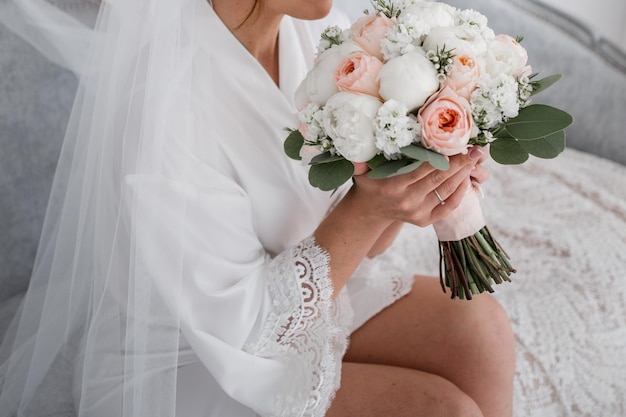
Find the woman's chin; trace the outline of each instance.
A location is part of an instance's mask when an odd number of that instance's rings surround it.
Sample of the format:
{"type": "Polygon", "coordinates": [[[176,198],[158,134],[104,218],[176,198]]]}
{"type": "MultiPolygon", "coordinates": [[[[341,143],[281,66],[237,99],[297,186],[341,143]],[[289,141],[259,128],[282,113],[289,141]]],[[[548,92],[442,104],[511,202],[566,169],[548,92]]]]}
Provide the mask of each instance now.
{"type": "Polygon", "coordinates": [[[304,20],[316,20],[321,19],[327,16],[330,12],[333,4],[332,0],[322,0],[318,1],[310,0],[304,5],[299,7],[298,10],[291,14],[292,17],[304,20]]]}

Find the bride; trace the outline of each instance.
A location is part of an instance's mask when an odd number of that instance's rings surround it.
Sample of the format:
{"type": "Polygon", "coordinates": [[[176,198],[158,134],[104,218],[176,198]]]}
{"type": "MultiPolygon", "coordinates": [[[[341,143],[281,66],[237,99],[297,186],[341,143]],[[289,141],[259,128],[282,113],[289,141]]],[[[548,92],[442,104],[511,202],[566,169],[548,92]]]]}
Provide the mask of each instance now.
{"type": "Polygon", "coordinates": [[[470,302],[448,299],[436,280],[411,269],[411,260],[419,257],[408,242],[395,239],[404,224],[428,226],[453,211],[472,180],[483,182],[488,177],[481,148],[450,158],[450,170],[440,172],[425,164],[412,173],[378,181],[356,174],[354,183],[331,195],[309,186],[306,167],[285,157],[283,150],[284,128],[298,123],[292,95],[312,63],[319,34],[327,24],[348,25],[331,7],[331,0],[107,0],[102,4],[59,163],[31,285],[23,305],[2,345],[0,416],[50,415],[59,374],[71,373],[76,414],[83,416],[460,416],[511,417],[515,346],[506,313],[492,297],[483,294],[470,302]]]}

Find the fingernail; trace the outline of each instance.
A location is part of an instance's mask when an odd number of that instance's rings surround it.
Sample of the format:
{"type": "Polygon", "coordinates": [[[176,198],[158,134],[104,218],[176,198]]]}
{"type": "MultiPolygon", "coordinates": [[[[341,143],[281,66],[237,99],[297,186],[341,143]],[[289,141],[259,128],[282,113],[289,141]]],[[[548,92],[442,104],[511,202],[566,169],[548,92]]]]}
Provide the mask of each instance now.
{"type": "Polygon", "coordinates": [[[481,146],[476,146],[470,151],[469,155],[471,159],[479,159],[483,154],[484,156],[484,151],[481,146]]]}

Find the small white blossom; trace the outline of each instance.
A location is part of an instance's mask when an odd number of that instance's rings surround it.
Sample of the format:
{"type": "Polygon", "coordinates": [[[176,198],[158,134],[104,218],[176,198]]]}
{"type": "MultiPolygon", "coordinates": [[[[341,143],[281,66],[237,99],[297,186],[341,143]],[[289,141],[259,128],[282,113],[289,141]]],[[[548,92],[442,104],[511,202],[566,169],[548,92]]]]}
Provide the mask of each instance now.
{"type": "Polygon", "coordinates": [[[502,73],[501,75],[494,77],[487,75],[481,79],[475,91],[472,93],[470,101],[474,118],[479,128],[484,129],[490,129],[502,122],[518,115],[520,105],[518,99],[518,84],[513,77],[502,73]]]}
{"type": "Polygon", "coordinates": [[[340,45],[345,39],[345,34],[339,26],[329,26],[322,32],[320,40],[318,46],[318,52],[320,53],[326,50],[331,48],[336,45],[340,45]]]}
{"type": "Polygon", "coordinates": [[[396,9],[397,9],[402,13],[408,7],[412,5],[424,1],[422,0],[396,0],[394,3],[396,9]]]}
{"type": "Polygon", "coordinates": [[[381,42],[382,51],[385,61],[398,56],[411,52],[420,47],[423,39],[430,29],[429,25],[421,20],[416,16],[409,14],[402,20],[388,31],[386,36],[381,42]]]}
{"type": "Polygon", "coordinates": [[[518,99],[519,103],[522,108],[527,106],[531,102],[530,98],[532,94],[533,90],[532,84],[527,76],[523,76],[518,79],[518,84],[519,88],[518,95],[518,99]]]}
{"type": "Polygon", "coordinates": [[[478,34],[488,41],[495,39],[495,33],[488,25],[488,18],[475,10],[467,9],[465,10],[459,10],[456,16],[455,23],[457,25],[465,28],[478,34]]]}
{"type": "MultiPolygon", "coordinates": [[[[322,145],[323,141],[328,138],[323,126],[323,109],[318,105],[314,103],[311,103],[298,113],[300,121],[305,124],[307,128],[305,138],[310,145],[322,145]]],[[[324,151],[329,150],[331,145],[321,146],[320,150],[324,151]]]]}
{"type": "Polygon", "coordinates": [[[375,129],[376,147],[383,152],[384,156],[388,159],[398,159],[400,156],[400,148],[410,145],[416,137],[419,131],[419,126],[414,116],[407,114],[408,109],[401,103],[395,100],[387,100],[378,110],[377,115],[374,121],[375,129]]]}

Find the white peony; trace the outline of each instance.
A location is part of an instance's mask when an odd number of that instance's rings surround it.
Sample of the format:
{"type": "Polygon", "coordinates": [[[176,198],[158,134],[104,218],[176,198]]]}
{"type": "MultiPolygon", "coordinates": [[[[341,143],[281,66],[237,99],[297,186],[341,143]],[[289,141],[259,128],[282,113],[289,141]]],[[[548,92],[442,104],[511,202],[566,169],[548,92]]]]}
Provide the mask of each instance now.
{"type": "Polygon", "coordinates": [[[477,58],[485,56],[488,48],[488,44],[479,30],[474,30],[468,27],[454,26],[456,27],[442,28],[433,28],[424,40],[422,47],[425,51],[438,51],[445,47],[445,49],[454,53],[463,51],[477,58]]]}
{"type": "Polygon", "coordinates": [[[527,51],[514,39],[507,35],[498,35],[490,44],[486,57],[486,68],[488,73],[493,76],[503,73],[516,77],[523,73],[528,59],[527,51]]]}
{"type": "Polygon", "coordinates": [[[295,103],[298,109],[301,109],[309,103],[314,103],[323,106],[330,97],[339,91],[335,81],[335,71],[339,64],[351,53],[355,51],[363,51],[358,45],[350,41],[346,41],[340,45],[333,46],[320,54],[317,58],[313,67],[309,72],[298,88],[295,94],[295,103]]]}
{"type": "Polygon", "coordinates": [[[425,23],[431,28],[444,27],[450,27],[454,25],[457,11],[454,7],[444,3],[436,2],[416,2],[406,7],[403,11],[399,19],[400,22],[412,15],[417,17],[425,23]]]}
{"type": "Polygon", "coordinates": [[[378,153],[375,143],[374,120],[382,103],[376,98],[366,95],[347,92],[339,92],[331,97],[324,108],[324,129],[333,141],[336,151],[346,159],[353,162],[367,162],[378,153]]]}
{"type": "Polygon", "coordinates": [[[417,50],[394,58],[390,60],[384,65],[379,74],[380,80],[380,94],[383,99],[387,101],[392,99],[398,101],[407,107],[409,110],[413,110],[423,105],[430,96],[438,90],[439,86],[438,73],[431,61],[425,55],[422,50],[417,50]]]}

